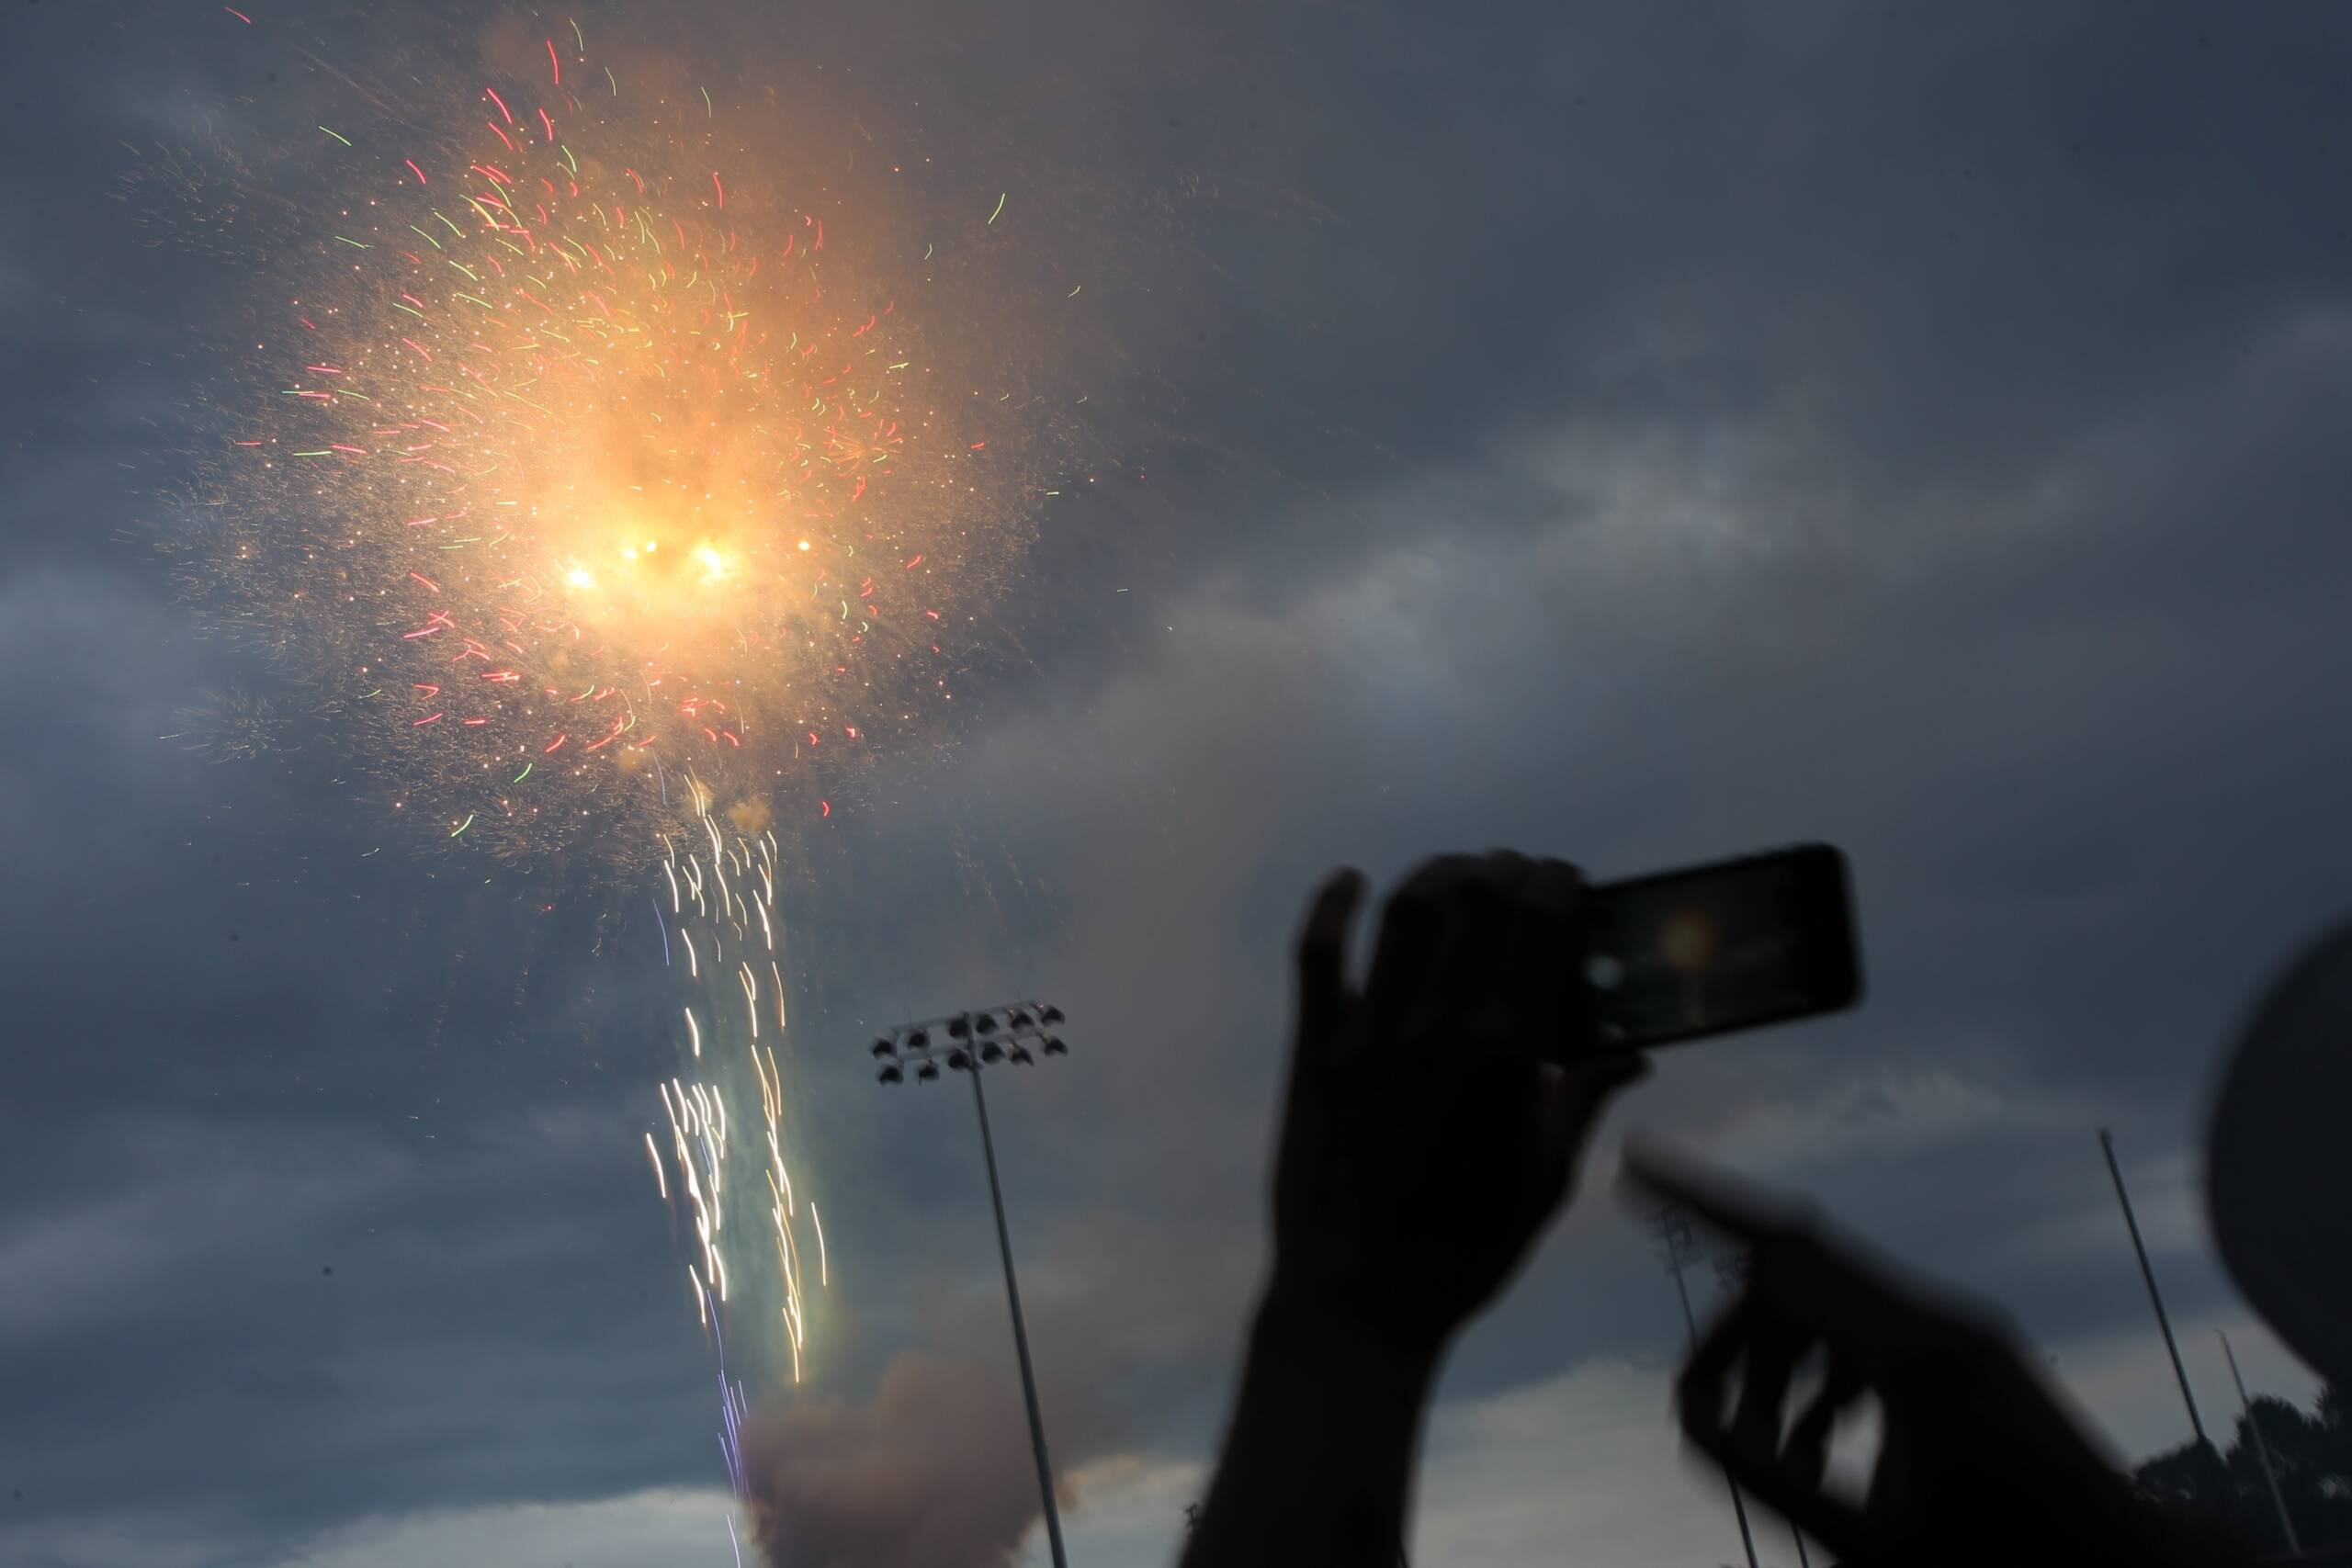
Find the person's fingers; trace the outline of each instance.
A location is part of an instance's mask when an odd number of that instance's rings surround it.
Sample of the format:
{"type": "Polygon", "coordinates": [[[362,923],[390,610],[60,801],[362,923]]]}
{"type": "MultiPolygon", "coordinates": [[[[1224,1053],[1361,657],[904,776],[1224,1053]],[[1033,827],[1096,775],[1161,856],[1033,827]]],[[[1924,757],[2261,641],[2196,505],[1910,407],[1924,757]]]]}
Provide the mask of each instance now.
{"type": "Polygon", "coordinates": [[[1551,982],[1549,1003],[1555,1010],[1554,1047],[1562,1061],[1582,1061],[1595,1052],[1593,993],[1585,967],[1589,957],[1591,902],[1582,871],[1564,861],[1548,860],[1540,863],[1538,886],[1544,911],[1544,952],[1538,960],[1551,982]]]}
{"type": "Polygon", "coordinates": [[[1746,1343],[1741,1387],[1727,1435],[1731,1443],[1763,1462],[1777,1462],[1780,1453],[1787,1393],[1796,1362],[1808,1337],[1767,1311],[1752,1315],[1746,1343]]]}
{"type": "Polygon", "coordinates": [[[1551,1098],[1546,1118],[1554,1142],[1571,1167],[1611,1099],[1650,1075],[1653,1065],[1645,1055],[1626,1053],[1578,1063],[1561,1071],[1551,1086],[1551,1098]]]}
{"type": "Polygon", "coordinates": [[[1481,1043],[1517,1057],[1532,1045],[1532,998],[1537,994],[1533,885],[1536,863],[1514,852],[1495,850],[1479,858],[1462,887],[1460,921],[1446,957],[1443,988],[1478,1016],[1481,1043]]]}
{"type": "Polygon", "coordinates": [[[1711,1228],[1756,1247],[1811,1234],[1802,1212],[1770,1199],[1655,1138],[1638,1135],[1628,1142],[1623,1163],[1623,1179],[1643,1200],[1680,1207],[1711,1228]]]}
{"type": "Polygon", "coordinates": [[[1675,1393],[1679,1418],[1688,1436],[1704,1445],[1720,1445],[1724,1434],[1726,1383],[1731,1371],[1744,1354],[1755,1311],[1750,1299],[1743,1295],[1702,1337],[1677,1380],[1675,1393]]]}
{"type": "Polygon", "coordinates": [[[1434,995],[1442,982],[1447,954],[1461,911],[1463,889],[1473,875],[1476,863],[1463,855],[1447,855],[1424,863],[1392,894],[1383,910],[1378,937],[1364,989],[1375,1046],[1401,1040],[1444,999],[1434,995]]]}
{"type": "Polygon", "coordinates": [[[1862,1511],[1809,1483],[1801,1483],[1776,1460],[1759,1457],[1734,1442],[1725,1429],[1696,1430],[1686,1422],[1684,1430],[1690,1442],[1719,1465],[1744,1491],[1827,1546],[1837,1561],[1854,1562],[1883,1562],[1892,1561],[1862,1511]]]}
{"type": "Polygon", "coordinates": [[[1328,1066],[1351,996],[1346,973],[1349,934],[1365,888],[1365,877],[1353,868],[1343,868],[1328,876],[1312,897],[1296,944],[1298,1013],[1294,1075],[1317,1071],[1328,1066]]]}
{"type": "Polygon", "coordinates": [[[1917,1414],[1901,1409],[1889,1409],[1885,1415],[1874,1466],[1862,1505],[1866,1514],[1883,1518],[1901,1516],[1908,1500],[1917,1495],[1924,1477],[1919,1467],[1919,1446],[1914,1426],[1917,1414]]]}
{"type": "Polygon", "coordinates": [[[1815,1439],[1808,1424],[1819,1419],[1812,1409],[1800,1421],[1807,1429],[1792,1433],[1786,1450],[1760,1433],[1761,1422],[1724,1417],[1724,1381],[1732,1367],[1749,1355],[1758,1324],[1755,1311],[1745,1299],[1704,1338],[1678,1383],[1678,1418],[1688,1440],[1724,1469],[1744,1490],[1830,1547],[1842,1561],[1871,1561],[1875,1540],[1863,1512],[1820,1489],[1821,1467],[1809,1453],[1815,1439]],[[1809,1448],[1796,1450],[1801,1438],[1809,1448]]]}
{"type": "Polygon", "coordinates": [[[1961,1315],[1895,1280],[1865,1256],[1808,1229],[1756,1247],[1752,1255],[1757,1288],[1767,1292],[1786,1316],[1809,1324],[1834,1341],[1865,1375],[1875,1376],[1924,1343],[1948,1343],[1968,1331],[1961,1315]]]}
{"type": "Polygon", "coordinates": [[[1514,920],[1502,956],[1495,991],[1499,1001],[1510,1010],[1512,1031],[1540,1059],[1565,1064],[1577,1059],[1575,1025],[1583,1018],[1583,886],[1577,869],[1562,860],[1545,859],[1528,862],[1520,886],[1519,918],[1514,920]]]}
{"type": "Polygon", "coordinates": [[[1901,1286],[1853,1248],[1825,1238],[1806,1209],[1762,1195],[1654,1140],[1638,1135],[1628,1141],[1622,1182],[1637,1200],[1679,1206],[1710,1228],[1747,1244],[1752,1266],[1751,1292],[1769,1299],[1780,1314],[1839,1341],[1858,1359],[1874,1364],[1905,1341],[1961,1332],[1959,1318],[1901,1286]]]}
{"type": "Polygon", "coordinates": [[[1866,1383],[1849,1359],[1841,1357],[1833,1349],[1822,1386],[1792,1424],[1781,1453],[1781,1466],[1792,1484],[1818,1489],[1826,1470],[1829,1450],[1838,1417],[1865,1391],[1866,1383]]]}

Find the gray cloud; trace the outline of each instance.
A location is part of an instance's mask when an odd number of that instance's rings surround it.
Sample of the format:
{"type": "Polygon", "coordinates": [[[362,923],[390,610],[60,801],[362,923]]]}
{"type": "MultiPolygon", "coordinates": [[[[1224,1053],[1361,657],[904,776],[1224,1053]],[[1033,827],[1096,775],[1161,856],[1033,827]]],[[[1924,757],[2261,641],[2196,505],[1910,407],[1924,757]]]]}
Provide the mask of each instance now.
{"type": "MultiPolygon", "coordinates": [[[[909,141],[968,145],[1102,303],[1092,494],[1049,520],[1026,581],[996,614],[953,751],[896,762],[795,862],[796,1114],[835,1249],[809,1385],[773,1416],[777,1538],[984,1562],[1018,1549],[1034,1505],[967,1110],[874,1089],[854,1048],[870,1025],[1027,989],[1066,1003],[1077,1052],[991,1096],[1057,1452],[1182,1477],[1206,1450],[1255,1273],[1286,928],[1311,876],[1340,859],[1388,873],[1436,847],[1503,841],[1579,856],[1601,875],[1820,834],[1855,855],[1874,996],[1856,1018],[1674,1054],[1627,1113],[1821,1196],[1869,1236],[2013,1308],[2129,1444],[2171,1441],[2170,1411],[2131,1392],[2144,1311],[2087,1129],[2116,1124],[2183,1320],[2238,1321],[2195,1222],[2197,1110],[2216,1043],[2273,959],[2346,897],[2340,606],[2351,260],[2331,174],[2346,141],[2345,19],[2328,11],[2062,6],[1980,17],[1823,5],[1754,12],[1499,7],[1434,30],[1392,6],[1079,10],[1038,0],[974,25],[805,18],[790,41],[717,17],[708,47],[844,72],[909,141]],[[922,1542],[895,1531],[917,1475],[958,1476],[922,1542]],[[871,1487],[820,1483],[832,1451],[870,1461],[871,1487]]],[[[27,1412],[0,1449],[9,1524],[55,1562],[100,1563],[179,1540],[187,1563],[283,1561],[320,1540],[455,1555],[517,1530],[515,1510],[713,1483],[716,1402],[638,1145],[671,998],[631,908],[377,845],[330,746],[227,767],[158,740],[204,690],[267,675],[192,631],[131,536],[183,462],[178,409],[235,275],[163,250],[107,188],[137,145],[272,146],[344,90],[314,69],[252,92],[253,39],[179,18],[39,6],[0,24],[54,82],[0,107],[30,159],[0,173],[0,321],[13,355],[0,395],[1,665],[0,839],[0,1012],[17,1039],[0,1130],[0,1377],[27,1412]]],[[[1552,1443],[1523,1401],[1592,1390],[1613,1433],[1679,1332],[1636,1228],[1590,1201],[1454,1360],[1432,1492],[1508,1522],[1498,1551],[1542,1539],[1536,1468],[1479,1489],[1512,1438],[1552,1443]]],[[[462,6],[298,23],[330,62],[472,47],[462,6]]],[[[1688,1506],[1686,1482],[1624,1477],[1609,1528],[1637,1555],[1643,1511],[1688,1506]]],[[[1127,1529],[1117,1561],[1153,1556],[1174,1530],[1172,1483],[1135,1488],[1166,1529],[1127,1529]]]]}

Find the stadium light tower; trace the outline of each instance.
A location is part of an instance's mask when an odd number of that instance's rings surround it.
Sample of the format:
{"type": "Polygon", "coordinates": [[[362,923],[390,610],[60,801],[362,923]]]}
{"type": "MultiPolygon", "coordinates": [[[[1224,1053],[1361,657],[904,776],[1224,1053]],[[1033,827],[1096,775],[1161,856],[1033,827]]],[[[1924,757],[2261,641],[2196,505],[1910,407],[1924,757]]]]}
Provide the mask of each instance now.
{"type": "Polygon", "coordinates": [[[1004,1274],[1012,1328],[1053,1568],[1068,1568],[1049,1459],[1025,1330],[981,1080],[983,1068],[1005,1064],[1031,1066],[1038,1056],[1066,1055],[1068,1045],[1050,1030],[1065,1021],[1059,1008],[1035,1002],[1019,1002],[900,1025],[872,1042],[871,1054],[880,1065],[876,1077],[885,1087],[903,1084],[910,1066],[918,1083],[938,1081],[941,1066],[967,1075],[972,1085],[1004,1274]]]}
{"type": "MultiPolygon", "coordinates": [[[[1657,1257],[1676,1284],[1690,1348],[1694,1353],[1698,1347],[1695,1321],[1684,1277],[1684,1268],[1703,1256],[1695,1236],[1693,1222],[1688,1212],[1679,1206],[1668,1206],[1652,1218],[1651,1228],[1657,1243],[1657,1257]]],[[[1736,1478],[1726,1469],[1724,1474],[1748,1567],[1758,1568],[1757,1552],[1742,1491],[1736,1478]]],[[[1800,1554],[1804,1551],[1801,1534],[1797,1537],[1800,1554]]]]}

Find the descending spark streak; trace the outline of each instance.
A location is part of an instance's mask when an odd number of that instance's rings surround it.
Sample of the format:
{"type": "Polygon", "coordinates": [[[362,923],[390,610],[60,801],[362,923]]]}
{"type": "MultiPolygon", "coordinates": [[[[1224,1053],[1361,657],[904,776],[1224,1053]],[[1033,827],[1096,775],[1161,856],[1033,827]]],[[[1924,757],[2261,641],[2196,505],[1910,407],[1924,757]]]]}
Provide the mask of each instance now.
{"type": "Polygon", "coordinates": [[[665,1203],[668,1200],[668,1192],[658,1150],[649,1132],[645,1141],[657,1179],[659,1195],[665,1203]]]}
{"type": "Polygon", "coordinates": [[[683,1010],[692,1039],[693,1055],[698,1060],[702,1054],[700,1031],[690,1007],[683,1010]]]}

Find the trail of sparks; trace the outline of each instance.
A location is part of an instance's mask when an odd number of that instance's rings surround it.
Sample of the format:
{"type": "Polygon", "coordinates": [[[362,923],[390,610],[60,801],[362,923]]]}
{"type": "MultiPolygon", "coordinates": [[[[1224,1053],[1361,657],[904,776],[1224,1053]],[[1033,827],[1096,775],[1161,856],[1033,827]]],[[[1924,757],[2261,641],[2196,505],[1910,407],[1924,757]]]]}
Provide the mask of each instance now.
{"type": "MultiPolygon", "coordinates": [[[[674,1076],[654,1086],[668,1132],[668,1162],[651,1133],[645,1136],[662,1202],[674,1204],[690,1230],[695,1255],[686,1267],[700,1319],[711,1331],[718,1352],[723,1418],[718,1438],[732,1483],[742,1492],[741,1422],[748,1410],[740,1382],[729,1382],[724,1328],[739,1288],[730,1236],[743,1229],[740,1214],[729,1231],[737,1188],[729,1173],[739,1145],[725,1062],[713,1056],[707,1066],[701,1029],[691,1003],[683,1009],[695,1077],[674,1076]]],[[[800,1380],[808,1330],[808,1289],[799,1227],[805,1223],[815,1247],[818,1290],[830,1289],[830,1267],[821,1219],[813,1201],[803,1203],[786,1161],[785,1077],[775,1045],[759,1042],[760,983],[747,960],[739,960],[729,977],[713,972],[705,998],[717,1028],[732,1025],[731,1010],[719,998],[741,998],[744,1048],[761,1114],[752,1152],[761,1169],[752,1202],[764,1212],[764,1231],[775,1255],[775,1307],[796,1383],[800,1380]]],[[[697,825],[710,853],[707,870],[698,850],[681,861],[675,844],[666,843],[663,862],[676,919],[700,921],[704,939],[718,947],[729,933],[742,941],[747,909],[757,908],[774,946],[769,913],[775,903],[778,850],[772,831],[754,839],[723,830],[708,810],[708,793],[696,781],[697,825]]],[[[771,959],[771,988],[778,1000],[777,1032],[784,1032],[781,971],[771,959]]],[[[694,931],[683,922],[677,934],[691,953],[694,931]]],[[[698,988],[704,983],[697,970],[688,977],[698,988]]]]}
{"type": "Polygon", "coordinates": [[[810,1338],[811,1291],[830,1290],[826,1234],[787,1127],[788,1018],[777,818],[817,826],[869,798],[853,782],[880,741],[930,737],[968,655],[952,640],[1009,586],[1045,485],[1035,311],[1005,303],[1035,291],[975,269],[956,281],[959,255],[1016,255],[1029,220],[967,246],[1006,211],[967,191],[940,229],[896,211],[897,196],[861,205],[848,169],[793,163],[795,141],[729,85],[727,121],[707,87],[621,91],[576,24],[572,71],[554,40],[492,71],[404,61],[398,94],[302,53],[345,93],[291,124],[303,160],[337,183],[323,195],[243,190],[205,207],[190,242],[254,273],[230,357],[250,382],[204,402],[226,422],[198,524],[177,540],[184,583],[333,715],[406,831],[437,852],[555,862],[587,881],[618,867],[653,904],[666,973],[684,948],[683,1030],[645,1145],[718,1365],[721,1452],[740,1493],[747,1393],[732,1365],[772,1348],[771,1311],[797,1382],[810,1338]],[[239,244],[229,213],[271,213],[267,241],[239,244]],[[662,883],[646,872],[658,836],[662,883]]]}

